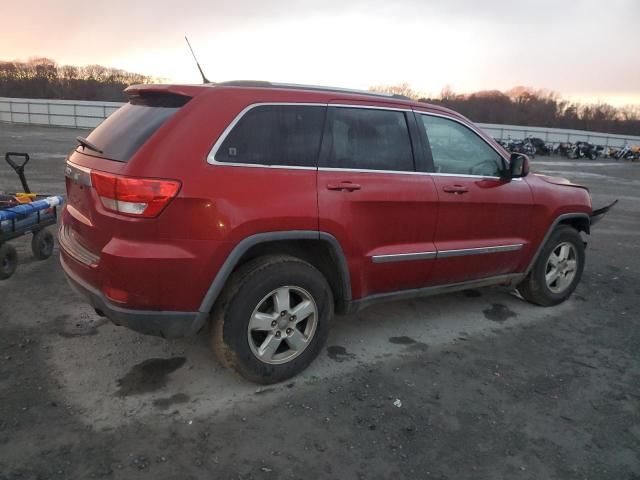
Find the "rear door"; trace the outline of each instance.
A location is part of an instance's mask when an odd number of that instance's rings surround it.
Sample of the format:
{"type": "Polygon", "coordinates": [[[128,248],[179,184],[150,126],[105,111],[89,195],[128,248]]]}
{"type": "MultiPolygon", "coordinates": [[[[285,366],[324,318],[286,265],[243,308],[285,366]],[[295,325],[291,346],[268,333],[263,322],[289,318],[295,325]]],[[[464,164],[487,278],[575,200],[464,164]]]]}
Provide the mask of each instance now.
{"type": "Polygon", "coordinates": [[[532,207],[532,194],[527,183],[519,179],[509,180],[502,177],[501,173],[507,162],[491,145],[469,126],[462,122],[445,116],[417,113],[418,124],[426,136],[427,154],[433,162],[433,175],[439,202],[439,213],[435,241],[438,255],[433,272],[433,282],[440,284],[448,284],[511,273],[515,271],[528,247],[530,227],[528,222],[532,207]]]}
{"type": "Polygon", "coordinates": [[[319,164],[318,179],[319,229],[334,235],[342,245],[350,265],[353,297],[357,298],[378,293],[419,287],[427,284],[435,255],[434,239],[437,213],[437,198],[433,178],[416,172],[415,161],[421,162],[423,152],[414,116],[410,110],[340,105],[329,105],[319,164]]]}

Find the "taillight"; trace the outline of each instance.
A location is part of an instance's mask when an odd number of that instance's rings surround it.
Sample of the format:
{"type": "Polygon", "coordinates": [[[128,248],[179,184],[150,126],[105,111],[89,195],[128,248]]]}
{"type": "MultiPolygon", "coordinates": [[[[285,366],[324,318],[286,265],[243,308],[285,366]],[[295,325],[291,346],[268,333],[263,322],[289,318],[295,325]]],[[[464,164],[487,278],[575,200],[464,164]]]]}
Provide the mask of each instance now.
{"type": "Polygon", "coordinates": [[[92,170],[91,175],[92,184],[95,188],[105,209],[130,216],[147,218],[157,216],[170,202],[177,194],[181,185],[179,181],[173,180],[136,178],[120,176],[92,170]]]}

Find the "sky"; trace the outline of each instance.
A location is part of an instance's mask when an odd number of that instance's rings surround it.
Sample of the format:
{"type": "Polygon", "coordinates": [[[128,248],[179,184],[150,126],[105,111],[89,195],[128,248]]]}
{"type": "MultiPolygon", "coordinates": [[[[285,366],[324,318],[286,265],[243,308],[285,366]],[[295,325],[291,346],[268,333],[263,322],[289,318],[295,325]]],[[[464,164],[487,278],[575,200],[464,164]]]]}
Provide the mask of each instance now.
{"type": "Polygon", "coordinates": [[[603,101],[617,106],[640,103],[640,0],[327,0],[171,0],[19,0],[2,0],[2,24],[0,31],[0,60],[27,59],[34,56],[46,56],[62,64],[100,64],[163,78],[175,83],[200,83],[199,74],[183,38],[186,33],[209,80],[253,79],[366,89],[374,85],[391,85],[406,82],[419,92],[437,96],[445,85],[460,93],[495,89],[504,91],[520,85],[551,90],[568,99],[589,102],[603,101]]]}

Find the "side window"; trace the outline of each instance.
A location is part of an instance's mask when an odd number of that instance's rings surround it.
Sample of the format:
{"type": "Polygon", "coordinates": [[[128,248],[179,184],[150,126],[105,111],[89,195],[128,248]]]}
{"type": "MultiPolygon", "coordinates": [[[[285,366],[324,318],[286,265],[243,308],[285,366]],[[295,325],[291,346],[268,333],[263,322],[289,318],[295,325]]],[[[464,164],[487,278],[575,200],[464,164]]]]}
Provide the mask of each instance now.
{"type": "Polygon", "coordinates": [[[253,108],[244,115],[229,133],[214,155],[217,162],[225,162],[249,164],[316,167],[326,107],[322,105],[316,106],[274,105],[266,105],[253,108]]]}
{"type": "Polygon", "coordinates": [[[322,166],[333,168],[409,171],[414,171],[413,153],[405,113],[397,111],[357,108],[331,107],[328,118],[330,122],[326,131],[326,144],[323,150],[322,166]]]}
{"type": "Polygon", "coordinates": [[[420,116],[426,131],[436,172],[443,173],[470,175],[499,176],[503,161],[501,156],[481,138],[468,128],[455,121],[440,117],[425,115],[420,116]]]}

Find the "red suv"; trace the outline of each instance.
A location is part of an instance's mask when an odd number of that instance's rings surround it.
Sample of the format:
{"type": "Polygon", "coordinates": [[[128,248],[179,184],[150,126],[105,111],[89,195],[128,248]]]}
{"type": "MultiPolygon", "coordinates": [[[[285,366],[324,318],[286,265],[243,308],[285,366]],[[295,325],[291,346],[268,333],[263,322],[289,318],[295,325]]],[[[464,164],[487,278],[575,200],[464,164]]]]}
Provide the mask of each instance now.
{"type": "Polygon", "coordinates": [[[65,164],[68,198],[60,226],[61,263],[71,284],[86,297],[98,314],[137,331],[167,337],[195,334],[212,321],[212,345],[220,360],[251,380],[266,383],[281,381],[303,370],[322,350],[334,312],[349,313],[376,302],[498,284],[513,285],[528,301],[545,306],[565,301],[580,280],[585,260],[585,244],[581,236],[606,208],[593,214],[589,190],[562,179],[529,174],[527,157],[510,155],[467,119],[450,110],[394,96],[263,82],[229,82],[198,86],[141,85],[126,89],[130,101],[84,138],[65,164]]]}

